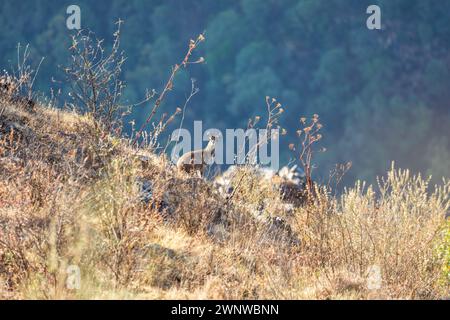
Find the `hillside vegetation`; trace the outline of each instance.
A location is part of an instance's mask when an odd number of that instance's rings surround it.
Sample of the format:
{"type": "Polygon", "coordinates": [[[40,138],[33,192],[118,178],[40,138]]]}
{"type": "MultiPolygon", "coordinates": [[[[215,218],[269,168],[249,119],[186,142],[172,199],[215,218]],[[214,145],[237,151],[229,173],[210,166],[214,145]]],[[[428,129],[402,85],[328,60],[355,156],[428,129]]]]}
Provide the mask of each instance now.
{"type": "MultiPolygon", "coordinates": [[[[126,60],[120,48],[120,21],[112,46],[108,51],[89,31],[80,32],[70,47],[73,63],[65,69],[73,100],[57,107],[54,99],[39,103],[33,88],[36,73],[26,62],[27,50],[14,75],[0,75],[0,297],[4,299],[17,298],[74,299],[121,298],[170,299],[440,299],[449,297],[450,271],[450,224],[446,217],[450,208],[450,181],[443,179],[439,185],[430,185],[430,179],[393,167],[372,186],[360,181],[338,194],[335,187],[349,167],[339,167],[331,174],[328,183],[320,184],[312,179],[314,146],[321,139],[319,115],[299,119],[301,128],[295,131],[301,143],[288,146],[296,154],[304,174],[291,165],[276,171],[248,163],[230,168],[207,178],[184,172],[169,161],[160,138],[163,131],[181,115],[182,127],[188,97],[183,108],[177,108],[169,116],[164,98],[172,91],[177,72],[205,61],[192,53],[205,38],[203,34],[190,41],[184,58],[172,67],[168,80],[161,91],[147,94],[143,102],[151,107],[143,125],[129,137],[123,134],[124,119],[134,108],[121,106],[122,93],[125,86],[121,79],[122,64],[126,60]]],[[[278,128],[284,133],[278,121],[284,109],[275,98],[266,97],[267,117],[266,128],[278,128]]],[[[258,116],[248,122],[249,127],[257,127],[264,121],[258,116]]]]}
{"type": "MultiPolygon", "coordinates": [[[[245,126],[248,119],[260,113],[259,103],[264,95],[275,96],[287,106],[284,122],[288,134],[280,141],[282,161],[287,162],[293,157],[286,145],[295,141],[299,115],[319,114],[326,125],[323,130],[327,153],[315,160],[319,165],[316,173],[327,179],[329,164],[353,161],[353,167],[344,178],[343,184],[350,187],[357,178],[376,183],[375,177],[384,175],[393,159],[401,167],[433,176],[433,184],[443,176],[450,177],[450,53],[450,1],[398,0],[286,0],[280,1],[242,0],[229,1],[194,0],[113,0],[76,0],[81,12],[81,27],[93,30],[107,44],[111,44],[116,27],[114,23],[118,18],[124,20],[121,45],[127,55],[123,77],[128,85],[122,96],[129,103],[139,101],[146,89],[160,89],[161,80],[184,50],[186,41],[205,29],[208,40],[200,50],[207,63],[177,76],[178,85],[166,100],[168,106],[178,106],[189,92],[191,77],[197,79],[196,84],[201,90],[186,110],[184,127],[191,130],[195,120],[202,120],[205,128],[239,128],[245,126]],[[367,30],[367,7],[377,4],[381,9],[381,30],[367,30]]],[[[49,96],[52,91],[68,91],[58,66],[65,66],[71,57],[67,50],[71,45],[70,36],[77,32],[66,28],[68,2],[59,0],[25,1],[3,0],[0,4],[0,20],[3,26],[0,41],[0,66],[9,70],[17,54],[17,43],[30,44],[32,61],[36,64],[45,56],[34,86],[49,96]]],[[[139,127],[147,115],[147,108],[135,108],[131,116],[139,127]]]]}
{"type": "Polygon", "coordinates": [[[317,185],[315,195],[302,203],[294,203],[285,197],[279,182],[261,177],[258,167],[245,166],[237,168],[229,180],[235,191],[232,197],[223,192],[216,181],[209,181],[180,172],[164,156],[144,147],[133,147],[130,141],[103,130],[93,117],[11,98],[6,92],[1,94],[0,109],[0,298],[91,299],[95,298],[204,299],[360,299],[376,298],[435,299],[449,297],[450,223],[444,218],[450,207],[450,183],[446,181],[432,188],[424,178],[393,167],[375,187],[359,182],[337,197],[317,185]],[[80,268],[81,288],[70,289],[67,284],[69,266],[80,268]]]}

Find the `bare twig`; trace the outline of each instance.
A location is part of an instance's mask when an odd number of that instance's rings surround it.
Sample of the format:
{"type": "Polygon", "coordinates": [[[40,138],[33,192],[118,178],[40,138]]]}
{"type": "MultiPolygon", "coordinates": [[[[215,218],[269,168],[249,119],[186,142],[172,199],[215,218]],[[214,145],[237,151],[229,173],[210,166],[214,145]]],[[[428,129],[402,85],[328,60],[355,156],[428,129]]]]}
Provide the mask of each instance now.
{"type": "Polygon", "coordinates": [[[205,62],[204,61],[203,57],[194,62],[190,62],[189,60],[193,52],[197,47],[200,42],[204,41],[205,38],[203,34],[200,34],[196,40],[190,40],[189,48],[186,54],[181,63],[175,64],[172,68],[172,70],[168,80],[165,85],[163,90],[158,97],[153,105],[152,109],[149,115],[144,123],[137,132],[133,141],[132,145],[134,146],[137,142],[141,136],[144,129],[150,123],[157,111],[168,92],[173,89],[174,79],[175,76],[180,69],[182,67],[186,68],[188,64],[199,63],[205,62]]]}

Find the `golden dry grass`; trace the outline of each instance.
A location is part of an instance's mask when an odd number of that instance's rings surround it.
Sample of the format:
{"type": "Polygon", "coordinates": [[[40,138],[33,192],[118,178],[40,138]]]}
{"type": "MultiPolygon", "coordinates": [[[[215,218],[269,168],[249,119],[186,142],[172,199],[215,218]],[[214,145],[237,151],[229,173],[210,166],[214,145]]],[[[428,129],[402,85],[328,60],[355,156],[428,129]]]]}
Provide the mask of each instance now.
{"type": "Polygon", "coordinates": [[[288,210],[274,185],[261,179],[250,170],[239,183],[238,190],[233,198],[228,200],[221,195],[213,183],[178,172],[164,157],[153,154],[148,150],[132,148],[128,141],[98,131],[89,117],[37,106],[34,111],[27,111],[19,106],[2,100],[0,109],[4,108],[0,122],[0,297],[4,299],[40,298],[49,299],[137,299],[379,299],[439,299],[449,296],[450,224],[444,218],[450,207],[450,182],[444,181],[440,186],[430,187],[428,181],[405,170],[392,169],[377,186],[368,186],[360,181],[336,198],[322,190],[317,190],[315,199],[305,205],[288,210]],[[68,266],[75,266],[81,270],[81,289],[69,289],[66,284],[68,266]],[[139,180],[152,180],[152,200],[147,203],[142,201],[139,180]],[[267,219],[280,216],[289,227],[274,229],[267,219]],[[380,270],[381,282],[371,287],[370,270],[380,270]]]}

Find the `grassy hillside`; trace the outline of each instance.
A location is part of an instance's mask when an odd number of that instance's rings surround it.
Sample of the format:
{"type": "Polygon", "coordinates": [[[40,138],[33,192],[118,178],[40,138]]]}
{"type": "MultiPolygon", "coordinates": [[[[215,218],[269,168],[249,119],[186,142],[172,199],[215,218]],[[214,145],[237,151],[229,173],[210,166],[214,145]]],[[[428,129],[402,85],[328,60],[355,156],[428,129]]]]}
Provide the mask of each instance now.
{"type": "Polygon", "coordinates": [[[246,166],[237,169],[228,179],[233,190],[232,196],[220,188],[220,177],[211,182],[179,171],[162,155],[153,153],[148,147],[132,147],[131,142],[102,129],[92,117],[12,98],[7,92],[2,92],[0,104],[0,298],[36,298],[59,299],[73,298],[226,299],[294,299],[443,298],[449,295],[450,223],[444,219],[450,207],[450,183],[445,181],[439,186],[428,186],[427,179],[393,168],[375,187],[359,182],[339,196],[334,196],[324,187],[315,186],[317,192],[307,201],[294,201],[285,194],[283,186],[294,187],[280,176],[264,177],[258,168],[246,166]],[[81,287],[73,290],[67,282],[72,266],[80,269],[81,287]]]}

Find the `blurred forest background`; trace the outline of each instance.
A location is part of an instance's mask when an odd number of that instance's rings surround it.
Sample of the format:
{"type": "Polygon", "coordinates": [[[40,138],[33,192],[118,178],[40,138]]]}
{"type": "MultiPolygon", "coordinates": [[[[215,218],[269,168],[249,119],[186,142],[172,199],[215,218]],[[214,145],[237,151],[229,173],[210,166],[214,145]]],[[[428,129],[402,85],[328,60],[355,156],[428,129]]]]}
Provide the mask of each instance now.
{"type": "MultiPolygon", "coordinates": [[[[123,75],[127,85],[124,103],[133,103],[142,99],[147,88],[161,91],[173,65],[183,57],[190,39],[205,31],[206,39],[196,53],[206,59],[206,63],[192,66],[177,76],[174,90],[161,108],[170,113],[183,104],[191,89],[191,78],[195,78],[200,91],[191,101],[187,108],[184,126],[189,129],[194,120],[202,120],[205,128],[245,128],[249,117],[265,114],[264,96],[277,97],[286,110],[281,122],[289,134],[282,138],[283,165],[293,157],[286,146],[295,139],[295,132],[299,125],[299,117],[319,114],[324,125],[322,144],[328,151],[315,158],[320,174],[326,176],[335,163],[352,161],[353,165],[346,179],[362,178],[370,181],[387,170],[393,159],[400,166],[437,177],[450,176],[450,1],[426,0],[265,0],[242,0],[238,1],[216,0],[167,0],[63,1],[57,0],[27,1],[1,0],[0,5],[0,67],[7,70],[16,63],[17,44],[30,44],[34,65],[44,57],[36,82],[37,89],[49,95],[51,88],[64,87],[62,66],[68,63],[71,31],[66,28],[66,8],[72,3],[81,7],[81,27],[90,29],[110,44],[118,17],[126,22],[122,25],[122,47],[127,58],[123,75]],[[382,15],[382,30],[367,30],[366,25],[366,8],[371,4],[380,4],[382,15]]],[[[149,104],[136,108],[132,116],[138,125],[144,121],[149,109],[149,104]]]]}

